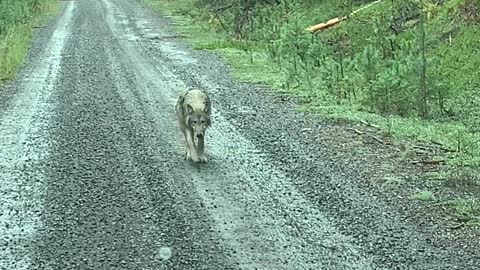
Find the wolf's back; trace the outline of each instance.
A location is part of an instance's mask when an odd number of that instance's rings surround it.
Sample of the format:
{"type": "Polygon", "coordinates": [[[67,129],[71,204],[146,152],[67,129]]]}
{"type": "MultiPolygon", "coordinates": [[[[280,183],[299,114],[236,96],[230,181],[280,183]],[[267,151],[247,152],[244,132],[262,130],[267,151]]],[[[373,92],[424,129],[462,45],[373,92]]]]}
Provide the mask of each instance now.
{"type": "Polygon", "coordinates": [[[194,111],[203,111],[207,106],[208,110],[208,113],[210,113],[210,109],[211,105],[209,97],[202,91],[198,89],[192,89],[192,90],[185,92],[183,100],[184,106],[189,105],[191,106],[194,111]]]}

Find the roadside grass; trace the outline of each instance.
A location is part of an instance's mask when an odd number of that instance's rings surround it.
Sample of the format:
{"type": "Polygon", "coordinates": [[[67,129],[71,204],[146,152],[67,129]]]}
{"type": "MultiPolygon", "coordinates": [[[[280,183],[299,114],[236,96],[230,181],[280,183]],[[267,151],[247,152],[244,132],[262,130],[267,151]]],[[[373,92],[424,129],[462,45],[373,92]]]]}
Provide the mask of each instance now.
{"type": "Polygon", "coordinates": [[[459,198],[442,202],[441,204],[445,206],[453,208],[455,211],[455,215],[456,221],[462,224],[470,225],[475,226],[480,226],[480,199],[475,197],[467,197],[465,198],[459,198]]]}
{"type": "Polygon", "coordinates": [[[431,191],[425,190],[424,191],[420,191],[416,193],[412,196],[413,198],[422,201],[434,201],[436,199],[434,195],[431,191]]]}
{"type": "MultiPolygon", "coordinates": [[[[367,123],[377,127],[379,132],[394,139],[411,141],[412,145],[416,142],[440,145],[449,151],[441,156],[432,158],[446,159],[447,167],[443,169],[446,173],[431,176],[447,188],[467,187],[471,186],[480,187],[480,181],[470,180],[480,174],[480,139],[478,135],[470,130],[461,120],[427,120],[412,116],[406,117],[383,115],[366,111],[355,103],[345,102],[338,102],[324,93],[315,90],[315,78],[310,82],[292,79],[289,74],[280,68],[278,64],[273,62],[266,51],[259,45],[253,43],[247,44],[235,41],[220,31],[213,31],[208,22],[206,15],[199,15],[194,6],[195,0],[180,0],[176,1],[162,0],[141,0],[155,10],[173,19],[175,23],[174,30],[185,36],[195,49],[219,52],[232,68],[232,74],[235,79],[243,82],[266,85],[277,92],[297,97],[302,102],[298,110],[320,115],[333,120],[348,121],[355,123],[367,123]]],[[[447,205],[458,213],[471,211],[472,220],[478,220],[478,216],[474,217],[479,201],[460,198],[447,205]]],[[[470,27],[463,30],[466,34],[460,36],[457,42],[452,45],[465,49],[465,39],[475,38],[478,29],[470,27]]],[[[415,194],[411,198],[426,201],[442,201],[442,197],[434,197],[432,193],[426,191],[415,194]]],[[[439,54],[445,57],[447,63],[453,63],[456,56],[451,49],[446,50],[445,45],[437,48],[439,54]]],[[[453,77],[461,77],[468,81],[478,73],[478,68],[472,68],[470,72],[446,74],[453,77]]],[[[459,60],[466,61],[463,55],[459,60]]],[[[331,19],[327,15],[324,19],[331,19]]],[[[480,116],[473,120],[480,120],[480,116]]]]}
{"type": "Polygon", "coordinates": [[[31,37],[31,32],[29,27],[25,25],[20,25],[12,28],[0,41],[0,80],[9,80],[14,78],[15,71],[22,62],[27,50],[28,42],[31,37]]]}
{"type": "Polygon", "coordinates": [[[3,36],[0,36],[0,83],[2,81],[14,79],[17,69],[22,65],[31,41],[34,27],[42,27],[48,20],[51,16],[57,14],[59,11],[59,1],[49,0],[42,5],[41,14],[33,15],[29,21],[25,23],[17,23],[16,25],[12,25],[3,36]]]}

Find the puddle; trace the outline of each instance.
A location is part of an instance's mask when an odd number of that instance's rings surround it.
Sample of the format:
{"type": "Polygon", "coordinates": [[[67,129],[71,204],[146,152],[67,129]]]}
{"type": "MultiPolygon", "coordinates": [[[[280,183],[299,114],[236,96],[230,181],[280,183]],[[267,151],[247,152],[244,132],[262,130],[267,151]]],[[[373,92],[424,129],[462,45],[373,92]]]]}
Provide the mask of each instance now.
{"type": "Polygon", "coordinates": [[[158,43],[158,45],[161,49],[168,57],[181,62],[181,63],[190,64],[198,62],[194,59],[188,56],[188,53],[179,49],[170,43],[168,42],[160,42],[162,43],[158,43]]]}

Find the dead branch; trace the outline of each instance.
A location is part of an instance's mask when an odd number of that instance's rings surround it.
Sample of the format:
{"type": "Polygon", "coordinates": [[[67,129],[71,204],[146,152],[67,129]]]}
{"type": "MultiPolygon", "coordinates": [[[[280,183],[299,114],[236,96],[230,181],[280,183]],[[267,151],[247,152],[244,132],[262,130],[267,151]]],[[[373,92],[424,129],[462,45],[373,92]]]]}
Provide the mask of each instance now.
{"type": "Polygon", "coordinates": [[[432,149],[427,147],[422,146],[418,146],[416,145],[412,147],[415,149],[419,152],[430,153],[432,152],[432,149]]]}
{"type": "Polygon", "coordinates": [[[423,164],[434,165],[438,165],[446,162],[446,160],[442,160],[444,159],[440,160],[419,160],[413,161],[410,163],[415,164],[423,164]]]}
{"type": "Polygon", "coordinates": [[[431,152],[419,150],[415,150],[415,154],[418,155],[429,155],[431,152]]]}
{"type": "Polygon", "coordinates": [[[385,144],[385,142],[379,138],[373,135],[370,135],[373,139],[382,144],[385,144]]]}
{"type": "Polygon", "coordinates": [[[458,224],[453,224],[449,226],[449,229],[456,230],[454,229],[458,229],[466,225],[464,224],[466,223],[456,223],[458,224]]]}
{"type": "Polygon", "coordinates": [[[457,150],[449,149],[444,147],[440,147],[439,149],[445,152],[451,152],[452,153],[457,152],[457,150]]]}
{"type": "Polygon", "coordinates": [[[458,151],[447,148],[442,144],[438,142],[432,140],[431,143],[435,144],[435,145],[439,146],[439,149],[446,152],[456,152],[458,151]]]}
{"type": "Polygon", "coordinates": [[[209,11],[212,12],[216,13],[222,11],[223,11],[229,8],[233,7],[234,4],[235,4],[237,3],[232,3],[230,4],[223,6],[215,8],[210,8],[209,11]]]}
{"type": "Polygon", "coordinates": [[[360,135],[362,135],[366,133],[364,132],[363,132],[357,129],[351,128],[347,128],[347,130],[352,131],[360,135]]]}
{"type": "Polygon", "coordinates": [[[304,128],[300,131],[303,132],[310,132],[314,130],[311,128],[304,128]]]}
{"type": "Polygon", "coordinates": [[[377,125],[369,123],[363,120],[360,120],[360,122],[368,126],[373,127],[379,129],[381,128],[377,125]]]}
{"type": "Polygon", "coordinates": [[[223,22],[218,14],[219,13],[215,13],[215,18],[217,19],[224,30],[224,31],[228,32],[228,29],[227,28],[223,22]]]}
{"type": "Polygon", "coordinates": [[[430,142],[439,146],[443,146],[444,145],[436,141],[431,140],[433,141],[430,142]]]}
{"type": "Polygon", "coordinates": [[[345,20],[347,18],[345,15],[344,17],[336,18],[330,20],[325,23],[321,23],[307,28],[307,31],[311,32],[315,32],[329,28],[335,25],[341,21],[345,20]]]}
{"type": "Polygon", "coordinates": [[[322,30],[329,28],[348,18],[353,15],[354,15],[358,12],[371,6],[375,4],[377,4],[381,2],[381,0],[377,0],[377,1],[371,3],[352,12],[349,15],[332,19],[324,23],[317,24],[306,29],[308,31],[313,33],[322,30]]]}

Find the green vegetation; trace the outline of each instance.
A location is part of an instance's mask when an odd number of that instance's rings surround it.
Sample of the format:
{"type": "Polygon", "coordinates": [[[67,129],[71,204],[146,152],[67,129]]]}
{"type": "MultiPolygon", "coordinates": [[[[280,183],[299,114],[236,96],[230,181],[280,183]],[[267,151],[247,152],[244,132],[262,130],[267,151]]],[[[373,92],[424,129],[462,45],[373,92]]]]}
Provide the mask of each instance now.
{"type": "Polygon", "coordinates": [[[480,202],[478,198],[471,197],[467,198],[460,198],[443,202],[441,204],[452,207],[456,212],[456,218],[459,222],[471,225],[480,225],[480,202]]]}
{"type": "Polygon", "coordinates": [[[32,34],[32,28],[42,22],[45,17],[41,16],[55,11],[55,7],[57,7],[58,1],[54,0],[25,0],[21,1],[15,0],[0,0],[0,80],[12,79],[16,70],[22,62],[27,51],[32,34]]]}
{"type": "Polygon", "coordinates": [[[431,201],[435,200],[435,197],[431,191],[420,191],[413,195],[413,198],[422,201],[431,201]]]}

